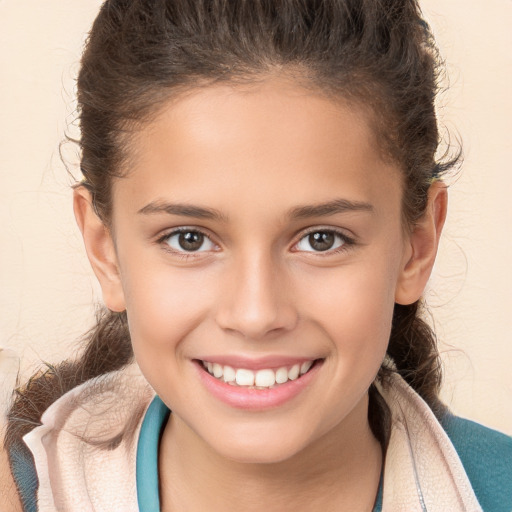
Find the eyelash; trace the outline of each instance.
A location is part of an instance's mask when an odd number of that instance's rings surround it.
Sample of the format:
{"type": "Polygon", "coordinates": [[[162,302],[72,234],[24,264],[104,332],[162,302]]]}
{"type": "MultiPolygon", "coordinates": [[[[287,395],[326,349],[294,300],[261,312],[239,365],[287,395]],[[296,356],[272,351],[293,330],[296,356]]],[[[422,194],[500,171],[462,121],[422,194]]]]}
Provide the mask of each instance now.
{"type": "MultiPolygon", "coordinates": [[[[305,238],[314,233],[331,233],[338,236],[342,240],[343,244],[339,247],[333,250],[319,251],[304,251],[306,252],[315,254],[316,256],[327,257],[341,253],[346,251],[356,244],[355,240],[339,230],[332,228],[315,228],[306,231],[301,236],[294,244],[294,247],[296,245],[305,238]]],[[[198,257],[197,255],[198,251],[185,252],[187,251],[177,251],[171,248],[166,242],[172,236],[182,233],[198,233],[211,240],[210,236],[200,229],[196,228],[180,227],[166,233],[157,239],[157,243],[163,246],[166,251],[182,259],[187,260],[198,257]]]]}
{"type": "Polygon", "coordinates": [[[300,238],[294,243],[294,247],[296,245],[305,238],[314,233],[331,233],[339,237],[343,242],[341,246],[334,249],[329,249],[325,251],[304,251],[306,252],[315,254],[315,256],[324,257],[328,257],[334,255],[339,254],[348,250],[356,244],[356,240],[343,232],[339,230],[332,228],[312,228],[301,234],[300,238]]]}
{"type": "Polygon", "coordinates": [[[171,248],[166,242],[169,238],[175,235],[182,233],[198,233],[202,235],[211,241],[211,237],[206,233],[200,229],[196,228],[180,227],[173,230],[165,234],[158,239],[157,238],[157,243],[163,246],[164,250],[184,260],[188,260],[190,259],[197,258],[197,251],[185,252],[177,251],[171,248]]]}

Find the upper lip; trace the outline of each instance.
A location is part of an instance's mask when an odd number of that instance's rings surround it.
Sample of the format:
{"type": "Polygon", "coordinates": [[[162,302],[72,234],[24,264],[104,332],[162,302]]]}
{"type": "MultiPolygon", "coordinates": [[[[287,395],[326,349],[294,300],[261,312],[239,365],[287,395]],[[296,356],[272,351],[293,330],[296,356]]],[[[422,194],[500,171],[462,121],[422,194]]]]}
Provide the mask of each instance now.
{"type": "Polygon", "coordinates": [[[320,358],[316,357],[302,357],[278,355],[259,357],[258,358],[252,357],[232,355],[211,355],[197,358],[197,360],[214,363],[224,366],[229,366],[235,368],[253,370],[268,369],[284,367],[290,367],[296,364],[301,364],[307,361],[313,361],[320,358]]]}

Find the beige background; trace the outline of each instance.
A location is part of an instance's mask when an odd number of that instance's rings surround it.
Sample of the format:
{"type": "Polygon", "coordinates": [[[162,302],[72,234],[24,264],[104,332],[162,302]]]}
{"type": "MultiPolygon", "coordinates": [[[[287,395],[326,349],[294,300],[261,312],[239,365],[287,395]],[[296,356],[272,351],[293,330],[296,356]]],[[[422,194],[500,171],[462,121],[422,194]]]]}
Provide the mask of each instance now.
{"type": "MultiPolygon", "coordinates": [[[[0,384],[4,383],[4,393],[17,368],[17,355],[21,358],[23,372],[31,371],[38,360],[57,361],[75,351],[77,337],[91,324],[94,301],[100,297],[72,218],[70,180],[59,156],[59,144],[65,132],[76,134],[73,109],[74,83],[81,46],[101,1],[95,0],[0,0],[0,348],[0,384]]],[[[441,342],[445,366],[444,400],[458,413],[512,434],[512,299],[512,171],[510,167],[511,89],[512,7],[511,0],[424,0],[422,4],[426,17],[432,25],[448,68],[450,89],[440,97],[440,117],[453,138],[461,137],[466,155],[462,174],[451,182],[451,209],[439,259],[427,294],[441,342]]],[[[71,171],[77,173],[77,149],[69,144],[62,149],[71,171]]]]}

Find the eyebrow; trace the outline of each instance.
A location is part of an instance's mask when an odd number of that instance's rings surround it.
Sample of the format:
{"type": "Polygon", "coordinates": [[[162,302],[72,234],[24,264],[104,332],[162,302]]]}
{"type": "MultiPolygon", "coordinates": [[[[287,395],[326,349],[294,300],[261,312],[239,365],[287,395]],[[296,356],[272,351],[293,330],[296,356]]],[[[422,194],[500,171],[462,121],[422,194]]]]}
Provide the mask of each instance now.
{"type": "MultiPolygon", "coordinates": [[[[355,201],[351,201],[344,199],[335,199],[328,202],[311,205],[306,205],[295,207],[287,212],[286,217],[292,220],[296,220],[305,219],[313,217],[324,217],[342,213],[357,212],[359,211],[373,213],[374,209],[370,203],[355,201]]],[[[181,203],[171,203],[163,201],[153,201],[139,210],[137,214],[156,214],[167,213],[165,214],[213,220],[223,222],[228,222],[228,217],[218,210],[215,209],[181,203]]]]}
{"type": "Polygon", "coordinates": [[[227,217],[218,210],[192,205],[180,203],[170,203],[162,201],[154,201],[141,208],[138,212],[138,214],[159,214],[164,213],[172,215],[191,217],[205,219],[209,219],[223,222],[227,222],[227,217]]]}
{"type": "Polygon", "coordinates": [[[307,205],[296,207],[289,211],[287,216],[291,219],[303,219],[313,217],[317,217],[328,216],[336,214],[362,211],[363,212],[374,213],[374,208],[370,203],[357,201],[351,201],[344,199],[334,199],[334,200],[324,203],[313,205],[307,205]]]}

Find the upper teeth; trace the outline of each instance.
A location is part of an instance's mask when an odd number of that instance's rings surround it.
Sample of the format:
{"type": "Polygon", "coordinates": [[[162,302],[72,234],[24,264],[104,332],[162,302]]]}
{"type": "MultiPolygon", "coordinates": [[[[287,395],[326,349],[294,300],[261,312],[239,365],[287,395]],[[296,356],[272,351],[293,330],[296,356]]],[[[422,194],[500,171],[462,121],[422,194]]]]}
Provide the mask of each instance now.
{"type": "Polygon", "coordinates": [[[263,388],[268,388],[278,384],[282,384],[290,380],[294,380],[308,371],[311,367],[314,361],[310,360],[300,364],[296,364],[290,367],[281,367],[276,370],[270,369],[262,369],[255,371],[243,368],[237,369],[227,365],[219,365],[221,364],[203,361],[203,365],[211,375],[223,381],[234,385],[263,388]]]}

